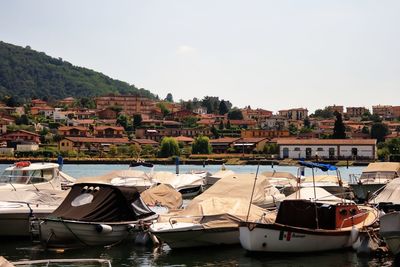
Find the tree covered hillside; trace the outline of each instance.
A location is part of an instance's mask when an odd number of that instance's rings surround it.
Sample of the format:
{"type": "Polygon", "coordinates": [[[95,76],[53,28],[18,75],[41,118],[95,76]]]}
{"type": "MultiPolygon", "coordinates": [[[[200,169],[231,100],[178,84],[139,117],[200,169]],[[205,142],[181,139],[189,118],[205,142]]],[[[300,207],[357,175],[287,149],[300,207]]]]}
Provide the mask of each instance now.
{"type": "Polygon", "coordinates": [[[5,43],[0,41],[0,97],[13,96],[17,101],[22,102],[35,98],[48,99],[49,101],[61,99],[71,96],[76,98],[83,97],[92,97],[111,93],[118,94],[137,94],[151,98],[156,98],[150,91],[143,89],[139,89],[134,86],[122,81],[115,80],[101,73],[84,68],[75,66],[68,62],[48,56],[44,53],[35,51],[27,47],[25,48],[5,43]]]}

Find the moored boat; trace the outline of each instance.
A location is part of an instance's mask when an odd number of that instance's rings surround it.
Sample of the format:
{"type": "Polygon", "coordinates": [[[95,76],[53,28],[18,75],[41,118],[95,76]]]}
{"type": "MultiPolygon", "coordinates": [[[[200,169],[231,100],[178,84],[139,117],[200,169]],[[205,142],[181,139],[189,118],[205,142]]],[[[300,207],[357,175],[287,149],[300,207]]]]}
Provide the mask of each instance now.
{"type": "MultiPolygon", "coordinates": [[[[357,205],[353,202],[345,201],[338,202],[318,201],[315,188],[313,199],[286,199],[279,204],[278,212],[275,222],[271,223],[249,222],[242,222],[239,227],[240,235],[240,242],[243,248],[249,251],[278,252],[311,252],[341,249],[353,246],[357,242],[360,232],[371,226],[377,222],[379,211],[373,207],[357,205]]],[[[313,168],[327,169],[325,165],[307,163],[305,164],[300,162],[301,165],[313,168]]]]}
{"type": "Polygon", "coordinates": [[[360,178],[355,175],[350,176],[350,182],[349,184],[353,191],[356,197],[361,201],[369,200],[368,199],[372,194],[376,194],[385,187],[385,185],[394,179],[400,177],[400,163],[396,162],[377,162],[371,163],[362,171],[360,178]]]}
{"type": "Polygon", "coordinates": [[[45,218],[39,219],[39,230],[41,242],[48,247],[61,247],[102,246],[111,245],[119,242],[127,238],[138,231],[138,227],[142,224],[156,219],[159,216],[149,209],[143,202],[137,189],[133,187],[122,187],[103,184],[80,183],[72,186],[71,190],[65,199],[61,204],[52,214],[45,218]]]}

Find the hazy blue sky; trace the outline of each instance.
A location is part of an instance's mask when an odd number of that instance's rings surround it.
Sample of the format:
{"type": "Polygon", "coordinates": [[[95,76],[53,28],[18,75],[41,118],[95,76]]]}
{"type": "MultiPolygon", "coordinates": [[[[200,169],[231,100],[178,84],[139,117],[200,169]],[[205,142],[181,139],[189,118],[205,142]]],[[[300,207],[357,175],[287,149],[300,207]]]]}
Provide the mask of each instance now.
{"type": "Polygon", "coordinates": [[[339,0],[335,1],[309,0],[242,1],[228,0],[185,0],[103,1],[95,0],[41,1],[0,0],[0,40],[23,46],[29,45],[34,49],[55,57],[60,57],[74,64],[92,69],[149,90],[163,98],[171,91],[175,100],[212,95],[229,100],[237,107],[248,105],[275,111],[292,107],[307,107],[311,110],[333,104],[370,107],[375,104],[385,104],[400,105],[400,1],[394,0],[339,0]]]}

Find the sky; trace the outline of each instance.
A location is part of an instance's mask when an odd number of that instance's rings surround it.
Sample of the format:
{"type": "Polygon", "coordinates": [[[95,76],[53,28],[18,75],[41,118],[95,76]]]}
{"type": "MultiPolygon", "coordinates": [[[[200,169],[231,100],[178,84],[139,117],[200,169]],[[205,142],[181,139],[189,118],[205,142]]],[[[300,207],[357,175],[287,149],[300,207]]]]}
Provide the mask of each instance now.
{"type": "Polygon", "coordinates": [[[0,40],[20,46],[27,46],[55,57],[60,57],[73,64],[101,72],[113,78],[125,81],[138,87],[147,89],[163,98],[170,92],[175,101],[214,96],[230,101],[235,106],[240,107],[264,108],[275,112],[281,109],[305,107],[312,111],[329,105],[358,106],[369,107],[379,104],[400,105],[400,0],[349,0],[343,1],[299,0],[196,0],[129,0],[123,1],[83,0],[0,0],[0,40]]]}

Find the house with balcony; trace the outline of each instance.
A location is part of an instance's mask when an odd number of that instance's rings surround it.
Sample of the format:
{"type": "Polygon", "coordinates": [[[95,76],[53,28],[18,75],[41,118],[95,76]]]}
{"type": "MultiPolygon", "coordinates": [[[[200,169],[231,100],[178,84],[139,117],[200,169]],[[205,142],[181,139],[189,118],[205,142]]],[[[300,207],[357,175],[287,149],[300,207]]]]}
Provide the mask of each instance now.
{"type": "Polygon", "coordinates": [[[98,138],[122,138],[124,135],[124,128],[119,126],[95,126],[93,129],[93,135],[98,138]]]}
{"type": "Polygon", "coordinates": [[[89,133],[89,129],[85,127],[79,126],[62,126],[58,128],[58,133],[60,136],[69,137],[86,137],[90,135],[89,133]]]}

